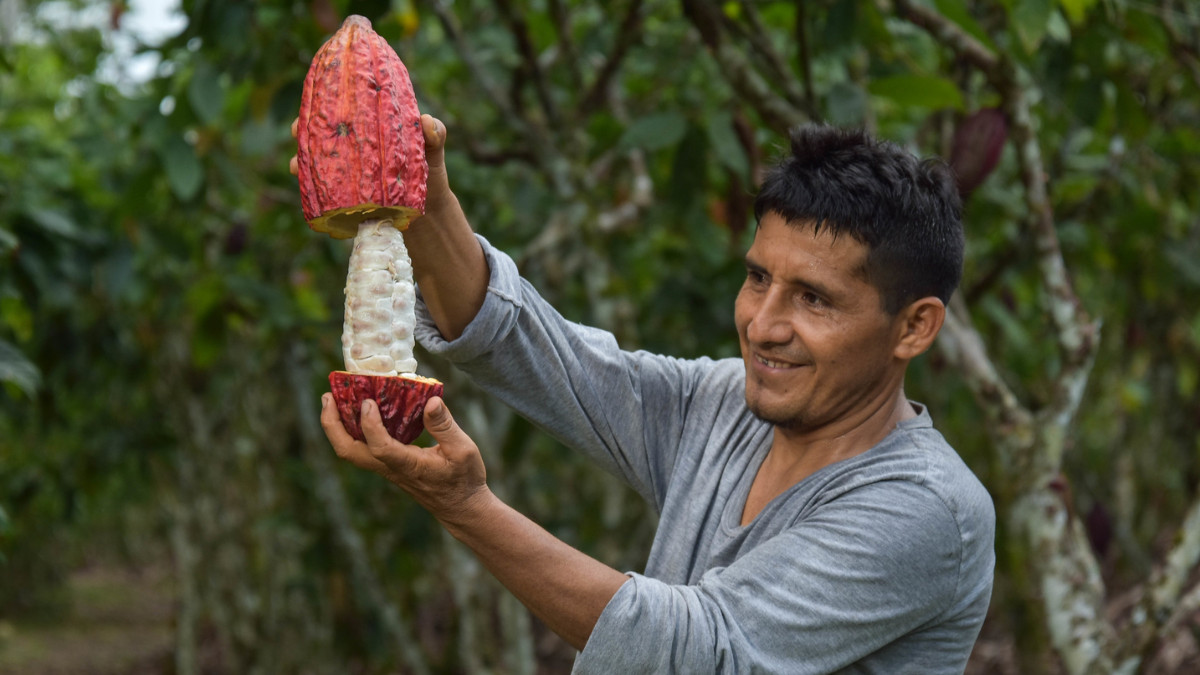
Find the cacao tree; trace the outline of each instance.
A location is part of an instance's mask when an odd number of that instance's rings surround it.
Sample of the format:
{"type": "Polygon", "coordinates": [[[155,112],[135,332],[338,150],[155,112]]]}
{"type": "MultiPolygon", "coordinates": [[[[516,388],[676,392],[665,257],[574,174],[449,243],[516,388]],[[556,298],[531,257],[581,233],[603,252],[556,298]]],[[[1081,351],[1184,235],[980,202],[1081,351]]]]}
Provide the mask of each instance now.
{"type": "MultiPolygon", "coordinates": [[[[968,269],[937,350],[911,368],[908,395],[929,405],[938,425],[993,492],[1000,517],[996,595],[971,672],[1173,672],[1168,646],[1186,643],[1197,607],[1200,339],[1200,225],[1195,182],[1200,145],[1200,10],[1186,2],[817,0],[812,2],[619,0],[184,1],[178,34],[135,51],[156,64],[145,78],[114,77],[111,58],[131,16],[126,3],[1,1],[0,10],[0,611],[7,620],[65,601],[60,582],[88,552],[103,547],[133,567],[166,563],[177,583],[176,672],[567,672],[572,655],[415,507],[383,484],[335,462],[316,422],[317,401],[340,357],[341,311],[348,247],[308,231],[288,163],[304,74],[317,49],[349,13],[367,16],[410,68],[420,107],[447,123],[452,181],[476,229],[515,256],[524,274],[570,318],[609,329],[627,346],[687,356],[737,354],[731,310],[752,225],[749,209],[760,168],[783,149],[786,128],[806,120],[856,126],[954,163],[966,201],[968,269]]],[[[493,490],[559,536],[620,569],[638,569],[653,531],[653,516],[637,500],[437,362],[421,357],[486,455],[493,490]]]]}

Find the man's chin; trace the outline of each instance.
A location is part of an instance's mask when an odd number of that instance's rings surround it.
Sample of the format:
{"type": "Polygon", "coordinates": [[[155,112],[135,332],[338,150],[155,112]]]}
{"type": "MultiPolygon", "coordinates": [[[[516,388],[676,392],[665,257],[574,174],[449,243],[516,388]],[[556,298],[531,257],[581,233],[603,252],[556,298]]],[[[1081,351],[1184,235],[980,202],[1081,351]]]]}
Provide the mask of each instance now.
{"type": "Polygon", "coordinates": [[[757,402],[747,399],[747,406],[751,413],[758,419],[771,425],[785,429],[793,429],[800,428],[803,424],[802,419],[794,412],[773,409],[768,406],[764,406],[757,402]]]}

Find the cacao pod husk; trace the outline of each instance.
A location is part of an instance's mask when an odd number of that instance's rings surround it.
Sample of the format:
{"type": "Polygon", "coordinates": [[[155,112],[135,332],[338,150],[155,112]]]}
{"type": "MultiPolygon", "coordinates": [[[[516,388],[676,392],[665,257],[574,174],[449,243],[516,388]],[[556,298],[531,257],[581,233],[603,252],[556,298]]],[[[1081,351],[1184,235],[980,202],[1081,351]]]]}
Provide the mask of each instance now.
{"type": "Polygon", "coordinates": [[[391,437],[403,443],[412,443],[424,430],[423,413],[425,405],[430,398],[443,395],[444,387],[440,381],[415,375],[389,376],[361,374],[344,371],[334,371],[328,376],[331,390],[343,425],[348,433],[357,440],[365,441],[360,421],[362,403],[366,400],[374,400],[378,406],[384,425],[391,437]]]}
{"type": "Polygon", "coordinates": [[[367,218],[388,218],[400,229],[406,228],[410,220],[424,213],[428,168],[418,106],[407,68],[389,44],[373,30],[368,19],[352,14],[314,56],[304,83],[297,130],[299,183],[303,214],[312,229],[342,239],[356,236],[358,223],[367,218]]]}

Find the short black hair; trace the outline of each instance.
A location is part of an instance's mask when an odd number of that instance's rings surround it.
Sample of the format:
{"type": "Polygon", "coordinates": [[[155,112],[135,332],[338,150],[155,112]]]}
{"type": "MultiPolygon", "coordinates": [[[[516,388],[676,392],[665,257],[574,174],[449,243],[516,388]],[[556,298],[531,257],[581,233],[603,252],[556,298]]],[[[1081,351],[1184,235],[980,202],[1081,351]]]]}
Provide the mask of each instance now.
{"type": "Polygon", "coordinates": [[[952,170],[940,159],[921,159],[895,144],[875,139],[862,130],[811,124],[792,129],[790,154],[768,170],[753,207],[757,221],[772,211],[792,225],[829,229],[835,237],[845,233],[868,247],[864,275],[880,292],[886,313],[893,315],[918,298],[935,296],[947,303],[962,277],[964,248],[961,201],[952,170]]]}

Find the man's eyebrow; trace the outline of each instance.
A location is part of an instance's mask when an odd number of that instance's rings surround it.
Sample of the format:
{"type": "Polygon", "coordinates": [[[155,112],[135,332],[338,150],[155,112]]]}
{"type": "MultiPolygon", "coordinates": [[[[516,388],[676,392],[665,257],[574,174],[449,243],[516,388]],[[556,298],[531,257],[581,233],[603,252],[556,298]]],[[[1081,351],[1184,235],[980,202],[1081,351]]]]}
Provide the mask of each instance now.
{"type": "Polygon", "coordinates": [[[748,271],[762,273],[766,276],[770,276],[788,285],[801,287],[816,292],[817,294],[831,299],[838,295],[822,283],[805,278],[793,276],[789,276],[781,277],[768,273],[765,267],[753,259],[747,254],[744,259],[745,266],[748,271]]]}

